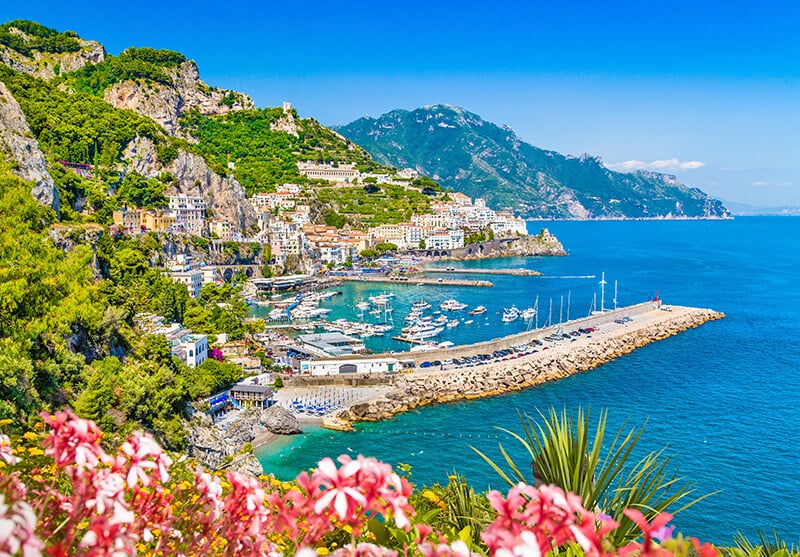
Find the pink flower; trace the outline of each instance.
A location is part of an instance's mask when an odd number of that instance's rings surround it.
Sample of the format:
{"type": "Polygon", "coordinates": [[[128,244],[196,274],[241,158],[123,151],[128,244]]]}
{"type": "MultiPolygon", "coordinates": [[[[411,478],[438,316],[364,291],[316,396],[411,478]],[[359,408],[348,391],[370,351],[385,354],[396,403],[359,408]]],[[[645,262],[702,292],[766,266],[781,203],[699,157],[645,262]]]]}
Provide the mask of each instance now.
{"type": "Polygon", "coordinates": [[[319,462],[317,470],[310,478],[302,476],[297,478],[300,485],[308,491],[310,499],[314,499],[314,513],[325,514],[331,505],[340,522],[356,527],[360,525],[365,515],[372,513],[393,516],[396,524],[408,531],[410,527],[409,514],[413,513],[413,509],[408,502],[408,496],[412,493],[410,484],[393,472],[390,465],[360,455],[354,460],[345,454],[337,458],[342,465],[338,470],[331,458],[326,458],[319,462]]]}
{"type": "Polygon", "coordinates": [[[476,557],[480,554],[470,552],[468,546],[462,540],[458,540],[450,544],[444,543],[434,544],[428,541],[418,546],[418,550],[423,557],[476,557]]]}
{"type": "Polygon", "coordinates": [[[342,521],[354,516],[357,507],[361,506],[363,508],[367,506],[367,498],[355,487],[353,478],[361,468],[361,463],[357,460],[344,460],[341,456],[339,460],[343,463],[342,469],[337,469],[332,459],[326,458],[320,461],[315,475],[324,489],[323,495],[317,500],[314,506],[314,511],[320,515],[332,502],[337,514],[342,521]]]}
{"type": "Polygon", "coordinates": [[[510,488],[507,498],[493,490],[488,496],[490,503],[497,513],[497,519],[480,535],[492,553],[508,557],[525,556],[537,557],[546,554],[554,545],[559,546],[569,541],[577,541],[588,555],[597,556],[602,554],[602,535],[616,527],[616,523],[602,523],[598,528],[596,516],[591,512],[584,509],[580,498],[573,494],[567,494],[556,486],[542,486],[538,488],[523,484],[510,488]]]}
{"type": "Polygon", "coordinates": [[[13,454],[9,437],[4,434],[0,434],[0,458],[8,464],[13,466],[19,462],[19,458],[15,457],[13,454]]]}
{"type": "Polygon", "coordinates": [[[653,518],[652,522],[648,523],[644,515],[639,511],[635,509],[626,509],[622,512],[638,526],[643,532],[643,539],[642,543],[632,542],[618,551],[623,556],[637,551],[642,557],[654,556],[652,557],[666,557],[671,555],[668,551],[653,544],[654,533],[663,531],[662,528],[673,518],[671,514],[663,512],[653,518]]]}
{"type": "Polygon", "coordinates": [[[122,446],[120,452],[128,457],[129,465],[126,480],[130,487],[135,487],[140,480],[143,486],[149,486],[151,481],[150,473],[155,470],[161,483],[166,482],[169,478],[168,468],[173,462],[163,451],[156,441],[151,436],[137,431],[122,446]]]}
{"type": "Polygon", "coordinates": [[[21,551],[24,557],[40,557],[44,545],[34,532],[37,522],[36,516],[29,504],[24,501],[18,501],[9,507],[5,500],[5,495],[0,494],[0,555],[15,555],[21,551]]]}
{"type": "Polygon", "coordinates": [[[102,433],[92,421],[79,418],[69,410],[60,411],[53,415],[43,414],[43,418],[51,425],[51,433],[44,439],[45,454],[54,458],[56,466],[67,469],[76,464],[78,474],[87,469],[93,469],[99,464],[109,464],[113,461],[103,450],[100,444],[102,433]]]}

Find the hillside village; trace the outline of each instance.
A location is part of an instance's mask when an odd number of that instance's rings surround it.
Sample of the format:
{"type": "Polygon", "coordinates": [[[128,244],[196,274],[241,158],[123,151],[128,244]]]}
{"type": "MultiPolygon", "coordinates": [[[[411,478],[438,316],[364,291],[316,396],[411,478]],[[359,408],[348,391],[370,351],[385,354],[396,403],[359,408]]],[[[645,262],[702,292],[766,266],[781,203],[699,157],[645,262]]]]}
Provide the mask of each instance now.
{"type": "MultiPolygon", "coordinates": [[[[327,265],[341,265],[356,262],[368,256],[379,244],[398,250],[451,250],[463,247],[468,236],[486,231],[490,238],[503,238],[527,235],[525,221],[506,212],[497,212],[486,206],[483,199],[473,199],[458,192],[450,193],[448,202],[432,203],[430,214],[413,214],[409,222],[379,225],[362,230],[351,228],[340,228],[312,222],[310,205],[303,203],[307,196],[307,187],[299,184],[279,184],[274,193],[258,193],[247,199],[258,216],[258,232],[249,238],[231,222],[210,217],[203,197],[181,194],[168,197],[169,206],[162,210],[122,209],[113,212],[114,233],[137,235],[149,232],[193,236],[229,241],[268,244],[271,253],[270,264],[284,267],[291,256],[327,265]]],[[[370,180],[379,185],[389,183],[404,184],[393,180],[394,176],[358,172],[351,164],[338,166],[298,163],[299,171],[320,180],[327,180],[334,186],[347,187],[370,180]]],[[[401,179],[416,178],[416,171],[407,169],[397,173],[401,179]]],[[[196,297],[199,289],[190,289],[191,294],[196,297]]]]}

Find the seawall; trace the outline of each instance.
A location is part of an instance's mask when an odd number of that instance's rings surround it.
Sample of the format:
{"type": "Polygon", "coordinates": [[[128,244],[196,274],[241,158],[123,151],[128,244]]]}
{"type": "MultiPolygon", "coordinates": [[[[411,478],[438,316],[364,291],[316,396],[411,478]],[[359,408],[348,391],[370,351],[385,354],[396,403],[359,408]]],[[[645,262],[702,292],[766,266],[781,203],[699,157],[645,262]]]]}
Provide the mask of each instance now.
{"type": "MultiPolygon", "coordinates": [[[[658,308],[658,304],[651,304],[648,309],[643,306],[630,323],[616,324],[613,316],[598,316],[591,318],[598,329],[591,336],[582,335],[576,339],[545,343],[549,349],[538,346],[539,351],[519,358],[466,368],[419,371],[398,376],[394,389],[385,395],[355,405],[341,413],[341,417],[350,421],[378,421],[411,409],[432,404],[494,396],[527,388],[589,370],[647,344],[676,335],[681,332],[724,317],[722,313],[709,309],[674,306],[670,312],[658,308]]],[[[448,358],[458,357],[453,353],[448,353],[448,358]]],[[[426,359],[433,360],[430,354],[425,354],[426,359]]],[[[567,331],[573,328],[563,326],[567,331]]]]}

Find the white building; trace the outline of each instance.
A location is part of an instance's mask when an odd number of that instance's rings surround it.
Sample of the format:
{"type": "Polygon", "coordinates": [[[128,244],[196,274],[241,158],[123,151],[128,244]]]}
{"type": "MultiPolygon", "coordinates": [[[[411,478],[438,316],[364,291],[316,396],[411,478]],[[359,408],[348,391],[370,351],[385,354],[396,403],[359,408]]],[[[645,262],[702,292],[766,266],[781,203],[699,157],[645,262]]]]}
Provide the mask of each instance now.
{"type": "Polygon", "coordinates": [[[179,342],[173,346],[172,353],[184,361],[189,367],[193,368],[198,366],[206,360],[208,356],[208,343],[207,336],[203,334],[196,334],[192,333],[182,337],[179,342]]]}
{"type": "Polygon", "coordinates": [[[440,229],[434,231],[423,238],[425,245],[425,249],[456,249],[464,246],[464,231],[460,229],[440,229]]]}
{"type": "Polygon", "coordinates": [[[185,285],[191,298],[198,298],[200,294],[200,291],[204,283],[204,276],[202,271],[198,269],[190,269],[192,270],[174,271],[169,274],[173,281],[185,285]]]}
{"type": "Polygon", "coordinates": [[[309,373],[313,376],[340,375],[366,374],[379,373],[391,373],[400,370],[401,366],[400,362],[396,359],[390,358],[382,358],[378,359],[327,360],[302,361],[300,371],[303,373],[309,373]]]}
{"type": "Polygon", "coordinates": [[[304,175],[312,179],[319,179],[337,183],[352,182],[359,177],[359,173],[353,164],[340,164],[337,166],[304,162],[297,163],[299,173],[304,175]]]}
{"type": "Polygon", "coordinates": [[[169,209],[174,213],[176,220],[176,224],[183,227],[187,233],[198,235],[202,235],[205,227],[206,211],[206,207],[205,200],[200,196],[188,196],[183,193],[178,195],[169,197],[169,209]]]}

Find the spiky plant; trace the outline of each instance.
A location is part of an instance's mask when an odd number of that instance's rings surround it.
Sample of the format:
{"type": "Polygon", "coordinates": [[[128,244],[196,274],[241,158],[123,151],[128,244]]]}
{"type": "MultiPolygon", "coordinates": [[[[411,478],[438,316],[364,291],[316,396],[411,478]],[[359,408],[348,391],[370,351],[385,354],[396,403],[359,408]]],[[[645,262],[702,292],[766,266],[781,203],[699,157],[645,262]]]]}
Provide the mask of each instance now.
{"type": "Polygon", "coordinates": [[[755,544],[748,540],[740,531],[734,538],[734,547],[724,550],[723,553],[728,557],[796,557],[800,556],[800,547],[793,545],[788,545],[786,541],[781,538],[777,531],[773,531],[771,539],[765,532],[759,530],[758,534],[759,536],[760,544],[755,544]]]}
{"type": "Polygon", "coordinates": [[[635,448],[644,430],[644,426],[626,431],[627,424],[623,424],[610,440],[606,436],[607,412],[603,410],[596,425],[593,440],[590,434],[591,424],[590,412],[579,408],[574,417],[565,408],[560,414],[552,407],[546,416],[539,410],[539,424],[527,414],[520,414],[523,435],[498,427],[517,440],[530,456],[529,471],[525,473],[500,443],[499,447],[508,468],[503,468],[477,449],[473,448],[510,486],[522,482],[534,485],[553,484],[579,495],[587,509],[597,509],[609,515],[621,525],[610,534],[610,541],[618,547],[636,538],[640,533],[638,527],[621,512],[627,508],[639,509],[649,520],[660,512],[667,511],[675,515],[710,495],[691,498],[694,491],[693,484],[669,470],[670,458],[665,456],[663,449],[649,453],[637,461],[632,461],[635,448]]]}

